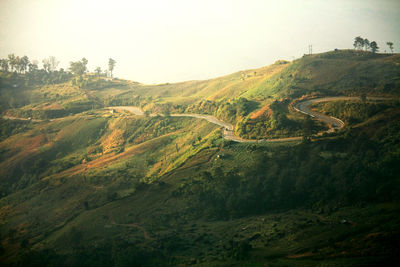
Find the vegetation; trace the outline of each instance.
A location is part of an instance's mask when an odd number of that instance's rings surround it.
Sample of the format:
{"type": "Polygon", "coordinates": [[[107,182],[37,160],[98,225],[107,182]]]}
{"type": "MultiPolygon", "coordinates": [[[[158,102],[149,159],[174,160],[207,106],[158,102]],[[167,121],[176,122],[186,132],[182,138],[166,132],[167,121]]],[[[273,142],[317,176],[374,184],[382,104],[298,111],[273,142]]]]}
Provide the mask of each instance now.
{"type": "Polygon", "coordinates": [[[255,70],[244,71],[207,81],[192,81],[175,84],[147,85],[116,79],[105,79],[100,67],[92,74],[86,72],[85,60],[70,63],[74,70],[51,82],[49,77],[58,77],[57,60],[49,58],[45,69],[36,71],[47,79],[29,82],[30,71],[8,63],[0,72],[1,112],[6,116],[0,121],[0,262],[9,266],[167,266],[189,265],[200,266],[371,266],[388,265],[398,261],[400,242],[399,222],[400,110],[398,100],[400,86],[399,55],[373,53],[366,51],[345,50],[307,56],[292,62],[279,61],[270,66],[255,70]],[[304,98],[337,95],[361,96],[359,101],[340,101],[320,103],[312,107],[320,112],[342,119],[346,126],[342,130],[321,136],[313,135],[328,127],[319,121],[294,111],[293,104],[304,98]],[[243,137],[257,139],[287,136],[305,136],[301,141],[237,143],[223,139],[220,128],[204,120],[169,116],[174,113],[196,113],[213,115],[235,125],[235,133],[243,137]],[[128,112],[102,108],[120,105],[140,106],[146,111],[144,116],[137,116],[128,112]],[[386,96],[390,101],[370,101],[366,96],[386,96]],[[7,116],[21,119],[7,121],[7,116]]]}
{"type": "Polygon", "coordinates": [[[392,54],[393,52],[393,42],[386,42],[386,43],[391,51],[392,54]]]}
{"type": "MultiPolygon", "coordinates": [[[[369,50],[370,49],[372,53],[374,53],[378,52],[379,47],[375,41],[370,42],[368,39],[364,39],[359,36],[357,37],[356,37],[353,45],[355,49],[360,49],[365,48],[365,50],[369,50]]],[[[385,43],[388,45],[392,52],[393,54],[393,44],[394,43],[390,42],[385,43]]]]}
{"type": "Polygon", "coordinates": [[[379,102],[368,102],[362,101],[358,102],[350,101],[332,101],[334,102],[320,103],[313,106],[321,112],[334,117],[340,117],[346,124],[351,126],[360,123],[364,122],[373,117],[380,114],[385,111],[392,109],[397,109],[400,107],[398,101],[388,102],[389,101],[379,102]]]}
{"type": "Polygon", "coordinates": [[[110,76],[113,77],[113,70],[115,66],[116,62],[114,59],[110,58],[109,57],[108,68],[109,66],[110,76]]]}

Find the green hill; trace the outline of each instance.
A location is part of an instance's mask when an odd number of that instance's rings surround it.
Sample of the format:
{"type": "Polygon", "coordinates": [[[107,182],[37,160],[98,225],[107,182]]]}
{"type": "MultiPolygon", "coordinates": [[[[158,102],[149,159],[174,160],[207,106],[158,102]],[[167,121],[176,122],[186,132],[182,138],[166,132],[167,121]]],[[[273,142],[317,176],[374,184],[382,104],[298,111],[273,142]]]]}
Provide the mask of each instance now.
{"type": "Polygon", "coordinates": [[[400,89],[400,56],[346,50],[303,57],[292,62],[279,61],[268,67],[241,72],[205,81],[191,81],[174,84],[148,85],[117,79],[110,81],[89,75],[53,84],[24,84],[25,76],[0,73],[1,106],[3,115],[29,118],[34,120],[0,120],[0,262],[6,266],[298,266],[383,266],[398,262],[400,242],[399,220],[400,106],[398,100],[400,89]],[[185,117],[170,117],[168,113],[196,113],[211,114],[236,125],[236,134],[255,139],[296,135],[305,136],[305,124],[315,132],[328,127],[297,112],[291,106],[305,96],[360,95],[360,101],[344,101],[320,103],[311,108],[346,121],[346,127],[329,135],[306,138],[302,141],[281,142],[237,143],[223,139],[220,128],[203,120],[185,117]],[[110,112],[105,106],[133,105],[158,114],[153,116],[139,116],[123,111],[110,112]],[[379,103],[365,100],[364,96],[387,96],[391,100],[379,103]]]}

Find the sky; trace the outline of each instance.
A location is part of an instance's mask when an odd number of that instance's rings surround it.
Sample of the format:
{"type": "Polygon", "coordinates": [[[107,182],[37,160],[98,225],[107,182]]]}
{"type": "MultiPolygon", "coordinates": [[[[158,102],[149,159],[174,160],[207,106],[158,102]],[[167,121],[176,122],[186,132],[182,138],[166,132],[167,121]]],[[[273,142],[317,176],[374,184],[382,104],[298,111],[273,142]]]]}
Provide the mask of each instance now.
{"type": "Polygon", "coordinates": [[[68,69],[70,61],[77,61],[84,57],[89,60],[88,67],[91,72],[99,65],[102,69],[108,68],[108,57],[117,61],[114,71],[116,77],[137,81],[147,84],[208,79],[243,70],[269,65],[279,59],[292,60],[308,52],[308,46],[312,45],[314,54],[335,49],[344,49],[352,48],[355,36],[359,36],[377,42],[381,52],[389,51],[385,42],[392,41],[396,52],[400,52],[400,0],[282,0],[278,1],[260,0],[111,0],[0,0],[0,58],[5,58],[11,53],[21,56],[26,55],[32,60],[41,60],[54,55],[60,62],[59,66],[68,69]]]}

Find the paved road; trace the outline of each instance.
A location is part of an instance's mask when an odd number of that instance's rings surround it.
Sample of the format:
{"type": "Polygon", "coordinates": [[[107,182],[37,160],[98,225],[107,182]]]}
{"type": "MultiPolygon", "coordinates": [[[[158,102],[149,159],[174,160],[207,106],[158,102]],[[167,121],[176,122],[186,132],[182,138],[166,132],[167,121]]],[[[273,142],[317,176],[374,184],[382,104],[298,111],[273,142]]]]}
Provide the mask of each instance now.
{"type": "MultiPolygon", "coordinates": [[[[299,112],[309,115],[322,121],[332,126],[331,128],[326,131],[327,132],[333,132],[340,129],[344,127],[345,123],[341,120],[337,118],[319,113],[310,109],[310,106],[316,103],[332,101],[361,101],[361,97],[355,97],[339,96],[337,97],[328,97],[312,99],[299,102],[294,106],[294,109],[299,112]]],[[[367,100],[376,101],[380,101],[391,100],[391,98],[377,97],[367,97],[367,100]]],[[[317,134],[320,135],[324,133],[324,132],[321,132],[317,134]]]]}
{"type": "MultiPolygon", "coordinates": [[[[264,139],[258,140],[244,139],[234,135],[233,132],[234,126],[227,122],[222,121],[211,115],[197,114],[171,114],[170,117],[191,117],[200,119],[204,119],[210,122],[219,126],[223,127],[223,138],[227,140],[231,140],[237,142],[246,142],[250,143],[263,142],[277,142],[292,141],[301,140],[303,137],[292,137],[272,139],[264,139]]],[[[143,111],[137,107],[127,107],[120,106],[116,107],[109,107],[110,109],[123,110],[129,111],[137,115],[144,115],[143,111]]],[[[152,114],[151,116],[156,116],[156,114],[152,114]]]]}
{"type": "MultiPolygon", "coordinates": [[[[331,101],[347,100],[356,101],[361,101],[361,97],[355,97],[339,96],[337,97],[328,97],[305,100],[297,103],[294,107],[295,110],[318,119],[331,126],[327,131],[320,132],[316,135],[321,135],[327,132],[333,132],[340,129],[344,127],[344,122],[340,119],[322,114],[312,110],[310,108],[311,105],[317,103],[331,101]]],[[[204,119],[219,126],[223,127],[223,137],[228,140],[231,140],[237,142],[247,142],[251,143],[260,142],[281,142],[302,140],[301,136],[281,138],[271,139],[252,140],[248,139],[244,139],[234,135],[233,132],[234,126],[227,122],[222,121],[211,115],[195,114],[172,114],[169,116],[176,117],[191,117],[200,119],[204,119]]],[[[120,109],[129,111],[137,115],[144,115],[143,111],[138,107],[124,106],[120,106],[116,107],[109,107],[115,109],[120,109]]],[[[382,101],[389,100],[392,98],[376,97],[367,97],[367,100],[378,101],[382,101]]],[[[155,117],[155,114],[150,115],[155,117]]]]}
{"type": "MultiPolygon", "coordinates": [[[[360,97],[355,97],[339,96],[337,97],[328,97],[305,100],[295,104],[294,109],[299,112],[309,115],[324,122],[331,126],[328,130],[317,134],[317,135],[321,135],[326,132],[331,132],[343,128],[345,124],[343,121],[337,118],[325,115],[309,109],[311,105],[317,103],[331,101],[345,100],[360,101],[360,97]]],[[[200,119],[204,119],[223,128],[223,138],[237,142],[247,142],[251,143],[260,142],[280,142],[302,140],[301,136],[272,139],[251,140],[238,137],[233,134],[234,126],[227,122],[222,121],[211,115],[197,114],[171,114],[172,117],[191,117],[200,119]]],[[[121,110],[125,110],[140,116],[144,115],[144,113],[140,107],[128,106],[114,106],[107,109],[121,110]]],[[[380,101],[391,100],[391,98],[377,97],[367,97],[367,100],[380,101]]],[[[29,120],[27,119],[19,118],[7,116],[2,117],[6,119],[21,120],[29,120]]],[[[158,114],[152,114],[149,116],[155,116],[158,114]]],[[[42,121],[40,120],[31,120],[34,121],[42,121]]]]}

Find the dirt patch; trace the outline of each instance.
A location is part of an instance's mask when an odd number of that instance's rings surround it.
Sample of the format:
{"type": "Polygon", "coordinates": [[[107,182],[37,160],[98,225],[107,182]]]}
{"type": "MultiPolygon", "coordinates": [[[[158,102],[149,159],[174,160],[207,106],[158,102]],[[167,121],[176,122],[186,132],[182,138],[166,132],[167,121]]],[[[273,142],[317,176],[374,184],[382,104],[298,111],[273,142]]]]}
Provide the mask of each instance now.
{"type": "Polygon", "coordinates": [[[52,102],[54,103],[48,103],[48,104],[43,106],[42,109],[45,110],[63,110],[64,108],[64,107],[56,102],[52,102]]]}
{"type": "Polygon", "coordinates": [[[299,258],[308,257],[312,256],[312,252],[305,252],[307,253],[297,254],[292,254],[287,257],[290,259],[295,259],[299,258]]]}
{"type": "Polygon", "coordinates": [[[250,118],[253,119],[255,119],[265,114],[269,117],[272,115],[272,110],[270,109],[270,105],[268,104],[266,105],[259,110],[253,113],[250,118]]]}
{"type": "Polygon", "coordinates": [[[117,147],[118,147],[124,144],[124,136],[123,138],[124,131],[123,131],[119,129],[114,129],[112,133],[105,138],[102,142],[101,145],[103,148],[104,153],[106,153],[117,147]]]}
{"type": "Polygon", "coordinates": [[[43,134],[41,134],[34,137],[21,140],[21,141],[15,144],[15,147],[21,148],[24,150],[34,150],[46,143],[48,142],[48,140],[47,135],[43,134]]]}

